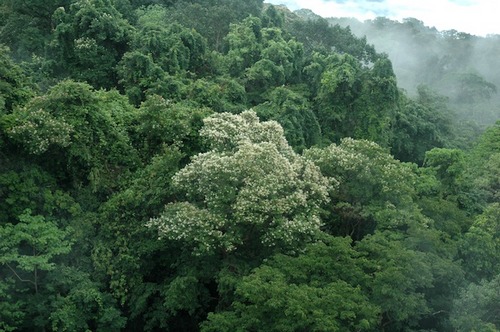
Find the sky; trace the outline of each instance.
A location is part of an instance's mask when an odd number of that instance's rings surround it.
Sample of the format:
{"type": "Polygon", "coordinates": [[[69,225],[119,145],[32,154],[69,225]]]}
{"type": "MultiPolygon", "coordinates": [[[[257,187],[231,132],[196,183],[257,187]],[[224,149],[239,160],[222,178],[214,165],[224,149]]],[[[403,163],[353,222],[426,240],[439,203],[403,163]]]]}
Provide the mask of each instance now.
{"type": "Polygon", "coordinates": [[[404,18],[412,17],[424,22],[425,26],[434,27],[441,31],[446,30],[455,30],[479,36],[485,36],[489,34],[500,34],[500,0],[265,0],[265,2],[277,5],[281,4],[285,5],[291,10],[306,8],[323,17],[354,17],[361,21],[375,18],[379,16],[384,16],[390,19],[400,21],[404,18]]]}

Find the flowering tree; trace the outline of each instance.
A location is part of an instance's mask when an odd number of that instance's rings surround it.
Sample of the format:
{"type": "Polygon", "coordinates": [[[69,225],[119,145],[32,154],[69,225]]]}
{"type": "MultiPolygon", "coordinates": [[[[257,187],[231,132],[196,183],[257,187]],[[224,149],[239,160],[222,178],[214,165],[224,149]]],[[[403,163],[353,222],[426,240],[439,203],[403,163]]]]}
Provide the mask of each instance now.
{"type": "Polygon", "coordinates": [[[253,111],[247,111],[237,115],[226,113],[216,114],[207,118],[200,134],[210,144],[211,150],[193,157],[192,162],[173,177],[174,186],[184,193],[187,200],[166,205],[164,212],[158,217],[150,220],[147,225],[158,229],[159,237],[183,242],[196,254],[210,253],[219,250],[226,253],[245,247],[291,248],[313,236],[320,226],[319,205],[327,200],[329,190],[335,180],[323,177],[318,167],[295,153],[285,140],[283,130],[279,124],[273,121],[261,122],[253,111]]]}

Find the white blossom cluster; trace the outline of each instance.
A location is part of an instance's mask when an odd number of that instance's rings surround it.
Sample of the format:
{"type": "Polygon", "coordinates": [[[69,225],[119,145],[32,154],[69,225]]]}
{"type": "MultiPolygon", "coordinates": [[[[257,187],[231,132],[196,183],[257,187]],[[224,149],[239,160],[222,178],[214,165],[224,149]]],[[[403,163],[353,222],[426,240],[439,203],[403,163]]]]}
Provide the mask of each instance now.
{"type": "Polygon", "coordinates": [[[212,250],[224,242],[226,236],[221,230],[224,226],[224,221],[217,215],[212,213],[206,209],[201,209],[190,203],[186,202],[181,202],[170,204],[166,206],[164,214],[157,218],[153,218],[148,221],[147,226],[157,228],[161,238],[163,235],[170,239],[177,240],[189,239],[199,246],[193,250],[198,253],[207,252],[212,250]]]}
{"type": "Polygon", "coordinates": [[[158,228],[160,237],[176,240],[182,240],[192,244],[196,252],[209,251],[218,248],[228,252],[244,245],[253,237],[259,237],[260,244],[272,247],[292,244],[314,234],[320,228],[319,205],[328,200],[328,193],[332,186],[332,181],[323,176],[315,164],[294,153],[285,140],[282,128],[275,122],[260,122],[255,113],[248,111],[238,115],[224,113],[213,115],[206,120],[202,133],[212,144],[213,150],[193,157],[192,162],[174,176],[173,183],[185,193],[189,202],[181,202],[167,205],[164,212],[160,217],[150,220],[148,226],[158,228]]]}
{"type": "Polygon", "coordinates": [[[212,149],[219,151],[233,151],[241,144],[245,142],[254,143],[268,142],[274,144],[280,153],[284,154],[290,157],[294,154],[292,149],[288,144],[284,135],[283,129],[279,123],[275,121],[260,122],[258,117],[254,111],[245,111],[238,115],[227,113],[216,114],[204,120],[204,126],[200,132],[201,136],[207,139],[212,149]]]}
{"type": "Polygon", "coordinates": [[[97,43],[95,39],[86,37],[80,37],[82,38],[75,39],[74,42],[75,48],[79,50],[92,50],[97,48],[97,43]]]}
{"type": "Polygon", "coordinates": [[[71,144],[71,134],[75,131],[73,127],[62,120],[58,120],[50,113],[42,109],[31,111],[23,109],[24,117],[20,117],[16,124],[7,130],[8,135],[13,139],[22,143],[29,152],[33,154],[41,154],[48,150],[50,145],[57,145],[65,147],[71,144]]]}

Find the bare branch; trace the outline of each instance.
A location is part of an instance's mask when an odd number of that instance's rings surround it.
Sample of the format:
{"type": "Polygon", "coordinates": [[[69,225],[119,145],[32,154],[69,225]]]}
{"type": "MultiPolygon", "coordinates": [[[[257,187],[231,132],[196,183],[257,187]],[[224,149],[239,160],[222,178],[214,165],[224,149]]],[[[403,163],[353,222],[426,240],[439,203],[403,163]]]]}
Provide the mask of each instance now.
{"type": "Polygon", "coordinates": [[[32,283],[35,287],[37,286],[35,282],[31,280],[23,279],[22,279],[16,271],[7,263],[6,264],[6,265],[13,273],[18,279],[19,281],[23,282],[27,282],[32,283]]]}

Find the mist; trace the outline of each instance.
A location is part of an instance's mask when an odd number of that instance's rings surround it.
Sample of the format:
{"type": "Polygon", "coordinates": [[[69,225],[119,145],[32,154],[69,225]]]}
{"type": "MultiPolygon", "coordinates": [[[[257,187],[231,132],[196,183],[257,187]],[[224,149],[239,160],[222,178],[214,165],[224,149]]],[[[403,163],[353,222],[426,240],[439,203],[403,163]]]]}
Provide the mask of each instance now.
{"type": "MultiPolygon", "coordinates": [[[[353,18],[327,18],[328,22],[333,25],[337,24],[343,27],[349,27],[354,34],[359,37],[366,36],[368,43],[373,44],[378,52],[388,53],[398,80],[398,86],[407,91],[409,95],[415,95],[419,85],[426,85],[438,93],[448,98],[450,107],[462,121],[473,121],[483,128],[493,124],[500,118],[500,94],[496,91],[500,86],[500,61],[498,57],[500,53],[500,35],[490,35],[486,37],[479,37],[454,30],[440,31],[433,27],[425,26],[423,22],[413,18],[407,18],[401,22],[381,17],[363,22],[353,18]]],[[[300,10],[295,12],[301,16],[314,17],[309,10],[300,10]]]]}

